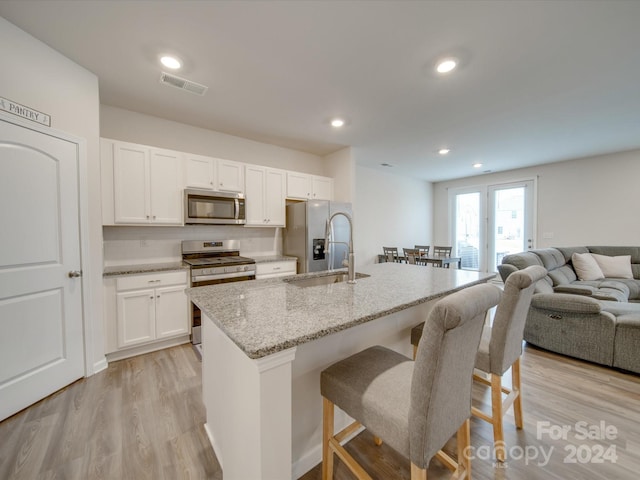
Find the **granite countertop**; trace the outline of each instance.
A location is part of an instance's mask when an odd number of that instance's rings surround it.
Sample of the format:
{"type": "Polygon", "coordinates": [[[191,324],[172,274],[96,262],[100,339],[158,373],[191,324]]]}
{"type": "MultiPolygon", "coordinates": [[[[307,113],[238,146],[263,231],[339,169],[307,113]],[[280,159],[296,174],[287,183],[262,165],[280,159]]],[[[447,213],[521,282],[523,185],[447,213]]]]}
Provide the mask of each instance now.
{"type": "MultiPolygon", "coordinates": [[[[299,287],[280,278],[230,283],[187,289],[192,301],[250,358],[257,359],[390,314],[439,297],[468,286],[490,280],[495,274],[463,270],[438,268],[394,263],[380,263],[361,268],[357,271],[371,276],[361,279],[354,286],[345,282],[311,287],[299,287]]],[[[315,277],[323,274],[298,274],[296,278],[315,277]]]]}
{"type": "Polygon", "coordinates": [[[105,267],[103,271],[103,277],[117,276],[122,275],[129,275],[149,273],[178,270],[188,270],[190,267],[181,261],[175,261],[177,262],[158,263],[148,264],[115,266],[105,267]]]}
{"type": "Polygon", "coordinates": [[[247,254],[246,256],[253,259],[258,263],[278,262],[283,261],[297,261],[297,257],[286,256],[280,255],[255,255],[247,254]]]}

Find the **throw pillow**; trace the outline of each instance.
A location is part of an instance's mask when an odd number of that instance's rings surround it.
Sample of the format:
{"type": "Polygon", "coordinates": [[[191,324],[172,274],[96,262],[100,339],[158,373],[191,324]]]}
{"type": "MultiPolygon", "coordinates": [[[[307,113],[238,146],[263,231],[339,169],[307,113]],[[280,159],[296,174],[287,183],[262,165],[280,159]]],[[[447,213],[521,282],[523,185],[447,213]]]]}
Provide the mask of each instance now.
{"type": "Polygon", "coordinates": [[[597,254],[591,254],[600,268],[605,278],[626,278],[631,279],[633,276],[631,266],[631,255],[613,256],[609,256],[597,254]]]}
{"type": "Polygon", "coordinates": [[[591,253],[572,253],[572,264],[580,281],[598,280],[604,278],[604,275],[599,265],[593,257],[591,253]]]}

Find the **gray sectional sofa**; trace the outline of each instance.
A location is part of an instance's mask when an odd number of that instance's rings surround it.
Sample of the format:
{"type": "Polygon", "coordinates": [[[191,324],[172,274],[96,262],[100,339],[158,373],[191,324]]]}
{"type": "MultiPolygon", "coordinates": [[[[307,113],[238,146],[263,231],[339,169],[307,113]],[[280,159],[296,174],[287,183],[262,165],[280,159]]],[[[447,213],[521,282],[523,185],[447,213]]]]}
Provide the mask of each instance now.
{"type": "MultiPolygon", "coordinates": [[[[513,272],[531,265],[541,265],[547,269],[548,275],[537,283],[524,332],[524,339],[529,343],[554,352],[634,372],[640,374],[640,247],[598,246],[575,247],[539,249],[505,256],[498,268],[503,281],[513,272]],[[573,254],[597,254],[622,260],[621,256],[630,256],[630,278],[596,278],[581,280],[572,261],[573,254]]],[[[573,257],[578,262],[582,257],[573,257]]]]}

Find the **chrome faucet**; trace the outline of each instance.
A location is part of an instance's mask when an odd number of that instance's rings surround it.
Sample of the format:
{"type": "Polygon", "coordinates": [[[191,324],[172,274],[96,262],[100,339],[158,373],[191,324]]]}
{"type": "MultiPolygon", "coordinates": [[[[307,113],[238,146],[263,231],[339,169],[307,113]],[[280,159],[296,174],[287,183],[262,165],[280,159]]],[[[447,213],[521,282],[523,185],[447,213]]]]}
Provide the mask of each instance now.
{"type": "Polygon", "coordinates": [[[348,258],[347,262],[348,272],[348,279],[347,283],[352,284],[356,284],[355,275],[355,265],[353,247],[353,224],[351,216],[345,212],[336,212],[331,215],[327,221],[325,233],[325,250],[329,251],[329,245],[332,243],[338,243],[346,245],[348,248],[348,258]],[[332,233],[332,220],[339,215],[345,216],[349,224],[349,242],[339,242],[330,240],[332,233]]]}

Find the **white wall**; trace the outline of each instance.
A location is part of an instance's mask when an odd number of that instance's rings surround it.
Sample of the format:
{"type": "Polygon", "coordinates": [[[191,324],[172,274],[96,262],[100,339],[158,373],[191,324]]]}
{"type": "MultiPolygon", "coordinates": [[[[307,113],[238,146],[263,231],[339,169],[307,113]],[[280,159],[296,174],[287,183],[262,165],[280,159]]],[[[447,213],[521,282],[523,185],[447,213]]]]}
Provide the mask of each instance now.
{"type": "Polygon", "coordinates": [[[324,157],[326,176],[334,178],[334,200],[340,202],[353,202],[355,198],[355,163],[352,155],[352,151],[351,147],[347,147],[324,157]]]}
{"type": "Polygon", "coordinates": [[[378,254],[382,253],[382,246],[398,247],[400,252],[402,248],[412,248],[416,244],[432,244],[432,212],[433,198],[432,183],[407,177],[383,173],[357,164],[356,169],[356,193],[354,205],[355,243],[356,265],[362,265],[376,262],[378,254]]]}
{"type": "Polygon", "coordinates": [[[325,166],[322,157],[316,155],[250,140],[131,111],[106,105],[100,105],[100,135],[104,137],[190,153],[198,154],[253,164],[325,176],[325,166]]]}
{"type": "Polygon", "coordinates": [[[640,245],[640,224],[637,213],[640,202],[640,150],[585,158],[473,177],[447,182],[434,183],[434,240],[439,243],[451,243],[449,237],[448,188],[506,183],[513,180],[537,178],[537,221],[534,247],[539,248],[558,246],[602,245],[640,245]],[[552,234],[554,238],[543,238],[544,233],[552,234]]]}
{"type": "Polygon", "coordinates": [[[99,152],[99,98],[97,77],[36,39],[0,17],[0,57],[2,61],[0,79],[0,95],[11,100],[50,115],[52,128],[86,140],[89,201],[88,205],[90,258],[89,265],[83,263],[84,285],[89,287],[93,347],[93,363],[91,358],[88,363],[99,364],[104,361],[104,349],[102,331],[102,243],[99,152]]]}

